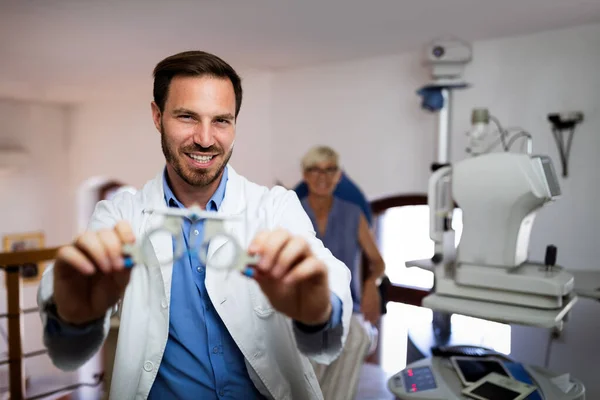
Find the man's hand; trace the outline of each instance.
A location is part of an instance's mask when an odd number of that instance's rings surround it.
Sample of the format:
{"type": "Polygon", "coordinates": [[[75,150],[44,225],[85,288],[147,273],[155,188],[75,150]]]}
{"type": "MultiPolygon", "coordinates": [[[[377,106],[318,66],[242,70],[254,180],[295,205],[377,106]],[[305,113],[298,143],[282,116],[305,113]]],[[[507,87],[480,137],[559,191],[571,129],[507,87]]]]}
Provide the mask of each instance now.
{"type": "Polygon", "coordinates": [[[73,244],[59,249],[54,267],[54,299],[58,315],[65,322],[78,325],[87,323],[101,318],[106,314],[107,310],[116,304],[122,296],[129,281],[131,269],[125,269],[122,254],[122,246],[126,243],[134,243],[135,237],[128,222],[121,221],[113,229],[94,232],[88,231],[79,236],[73,244]]]}
{"type": "Polygon", "coordinates": [[[365,319],[370,322],[374,325],[376,325],[380,317],[381,313],[381,299],[380,295],[379,290],[374,280],[367,280],[364,285],[363,290],[361,305],[361,311],[365,319]]]}
{"type": "Polygon", "coordinates": [[[256,268],[255,278],[264,293],[275,309],[296,321],[308,325],[318,325],[326,323],[330,317],[332,310],[327,270],[325,264],[313,255],[306,240],[298,236],[293,236],[287,231],[281,229],[273,231],[259,233],[254,239],[249,247],[249,253],[258,255],[262,258],[256,268]]]}

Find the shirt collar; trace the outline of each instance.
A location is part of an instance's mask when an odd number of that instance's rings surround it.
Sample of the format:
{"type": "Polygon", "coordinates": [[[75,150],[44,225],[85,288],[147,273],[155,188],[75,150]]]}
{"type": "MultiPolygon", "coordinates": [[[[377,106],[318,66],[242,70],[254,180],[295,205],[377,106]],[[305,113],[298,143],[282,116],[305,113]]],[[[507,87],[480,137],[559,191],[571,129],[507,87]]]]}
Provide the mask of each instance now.
{"type": "MultiPolygon", "coordinates": [[[[226,186],[228,179],[228,166],[226,166],[223,173],[220,183],[217,189],[213,195],[208,202],[206,208],[207,211],[218,211],[222,203],[225,196],[226,186]]],[[[165,167],[163,181],[164,197],[166,204],[170,207],[185,208],[183,204],[177,199],[173,192],[168,183],[167,175],[167,171],[165,167]]]]}

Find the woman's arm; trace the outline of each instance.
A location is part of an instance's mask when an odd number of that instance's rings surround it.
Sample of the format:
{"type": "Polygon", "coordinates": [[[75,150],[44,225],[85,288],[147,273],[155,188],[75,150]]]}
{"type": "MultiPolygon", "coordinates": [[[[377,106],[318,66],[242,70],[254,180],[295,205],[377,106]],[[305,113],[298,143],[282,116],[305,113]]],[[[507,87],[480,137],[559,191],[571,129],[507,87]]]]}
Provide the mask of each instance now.
{"type": "Polygon", "coordinates": [[[378,249],[365,217],[361,213],[359,225],[359,233],[358,237],[360,245],[368,260],[369,273],[362,287],[361,311],[365,319],[373,324],[377,323],[380,317],[381,311],[381,300],[378,286],[379,280],[383,275],[385,270],[385,266],[384,261],[378,249]]]}
{"type": "Polygon", "coordinates": [[[358,237],[359,243],[368,260],[369,273],[367,277],[366,281],[376,282],[379,278],[383,276],[385,269],[385,263],[378,249],[371,231],[366,220],[365,216],[361,213],[359,224],[359,233],[358,237]]]}

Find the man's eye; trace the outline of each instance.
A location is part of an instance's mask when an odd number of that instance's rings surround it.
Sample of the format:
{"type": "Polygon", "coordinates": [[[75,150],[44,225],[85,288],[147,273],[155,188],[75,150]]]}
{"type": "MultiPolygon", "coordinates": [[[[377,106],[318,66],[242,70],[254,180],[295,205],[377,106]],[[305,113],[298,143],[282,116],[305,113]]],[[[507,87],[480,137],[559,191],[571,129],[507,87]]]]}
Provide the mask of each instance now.
{"type": "Polygon", "coordinates": [[[192,118],[192,116],[188,115],[181,115],[180,114],[179,119],[183,119],[188,120],[192,118]]]}
{"type": "Polygon", "coordinates": [[[226,119],[217,119],[216,122],[220,124],[229,124],[230,121],[226,119]]]}

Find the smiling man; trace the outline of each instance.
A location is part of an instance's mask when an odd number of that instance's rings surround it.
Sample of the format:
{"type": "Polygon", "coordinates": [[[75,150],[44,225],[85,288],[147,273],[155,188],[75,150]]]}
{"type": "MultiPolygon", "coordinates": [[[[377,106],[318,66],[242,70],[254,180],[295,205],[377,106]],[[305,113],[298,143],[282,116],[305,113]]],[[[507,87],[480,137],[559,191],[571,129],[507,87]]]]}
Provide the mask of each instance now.
{"type": "Polygon", "coordinates": [[[345,342],[352,310],[348,269],[329,252],[316,237],[310,221],[294,192],[278,187],[271,189],[249,182],[228,165],[234,147],[237,120],[242,100],[241,80],[235,71],[221,59],[205,52],[194,51],[173,55],[160,62],[154,70],[154,100],[151,105],[153,121],[160,134],[166,167],[137,194],[122,193],[97,205],[88,230],[59,251],[55,264],[44,273],[38,295],[42,318],[45,325],[44,340],[54,364],[63,369],[77,369],[98,351],[107,335],[110,317],[118,304],[120,325],[110,398],[127,399],[264,399],[322,399],[322,394],[309,359],[326,364],[336,359],[345,342]],[[192,249],[202,242],[205,226],[185,220],[180,233],[172,238],[165,236],[153,239],[148,264],[126,268],[122,253],[123,245],[134,242],[160,222],[159,217],[143,212],[149,207],[189,207],[195,204],[206,210],[227,215],[258,215],[262,218],[249,218],[246,226],[233,223],[226,225],[227,232],[260,259],[251,278],[211,268],[211,257],[228,257],[231,246],[209,246],[208,264],[195,252],[189,252],[167,264],[157,261],[171,256],[178,239],[192,249]]]}

